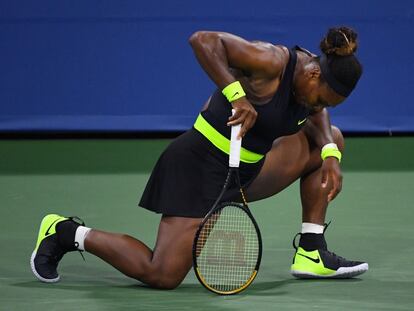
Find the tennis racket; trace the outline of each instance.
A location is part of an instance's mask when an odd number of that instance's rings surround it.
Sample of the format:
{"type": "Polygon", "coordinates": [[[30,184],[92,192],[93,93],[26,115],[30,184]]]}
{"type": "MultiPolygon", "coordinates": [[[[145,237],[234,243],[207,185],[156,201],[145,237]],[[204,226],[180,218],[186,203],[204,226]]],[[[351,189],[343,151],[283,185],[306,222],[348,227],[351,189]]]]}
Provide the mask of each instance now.
{"type": "Polygon", "coordinates": [[[193,268],[198,279],[205,288],[217,294],[228,295],[239,293],[248,287],[253,281],[259,269],[262,253],[262,242],[259,228],[247,205],[246,199],[240,183],[239,170],[241,139],[236,139],[241,127],[241,125],[232,126],[230,147],[229,168],[222,190],[209,213],[205,216],[196,233],[193,245],[193,268]],[[222,202],[222,198],[233,178],[239,188],[242,204],[231,202],[222,202]]]}

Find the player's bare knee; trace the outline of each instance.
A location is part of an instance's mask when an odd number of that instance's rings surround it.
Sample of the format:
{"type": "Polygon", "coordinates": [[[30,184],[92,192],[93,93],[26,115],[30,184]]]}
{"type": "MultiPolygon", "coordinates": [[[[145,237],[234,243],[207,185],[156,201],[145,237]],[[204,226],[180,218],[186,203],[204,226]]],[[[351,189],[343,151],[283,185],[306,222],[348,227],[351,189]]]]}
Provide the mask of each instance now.
{"type": "Polygon", "coordinates": [[[337,145],[339,150],[342,152],[344,151],[345,144],[344,142],[344,138],[340,129],[335,126],[331,126],[331,128],[333,136],[334,141],[337,145]]]}
{"type": "Polygon", "coordinates": [[[158,288],[167,290],[171,290],[176,288],[180,285],[181,281],[182,280],[167,279],[163,279],[159,282],[158,287],[158,288]]]}
{"type": "Polygon", "coordinates": [[[161,289],[169,290],[178,287],[181,283],[185,275],[183,276],[179,273],[177,273],[177,269],[167,266],[164,261],[151,261],[151,264],[146,271],[146,278],[145,280],[148,285],[154,288],[161,289]]]}
{"type": "Polygon", "coordinates": [[[156,275],[155,274],[151,280],[150,279],[149,285],[154,288],[167,290],[171,290],[176,288],[181,284],[182,280],[180,279],[175,278],[160,274],[156,275]]]}

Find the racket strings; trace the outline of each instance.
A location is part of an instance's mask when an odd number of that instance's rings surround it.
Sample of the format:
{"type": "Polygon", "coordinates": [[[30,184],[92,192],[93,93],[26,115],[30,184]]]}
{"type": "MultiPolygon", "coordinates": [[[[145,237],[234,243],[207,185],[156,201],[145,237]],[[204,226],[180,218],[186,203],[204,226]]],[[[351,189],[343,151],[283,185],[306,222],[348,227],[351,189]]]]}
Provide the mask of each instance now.
{"type": "Polygon", "coordinates": [[[204,226],[200,233],[196,248],[197,260],[199,272],[206,283],[217,290],[226,292],[238,289],[244,286],[254,275],[259,255],[259,242],[255,227],[247,213],[237,206],[228,205],[221,209],[211,216],[204,226]]]}

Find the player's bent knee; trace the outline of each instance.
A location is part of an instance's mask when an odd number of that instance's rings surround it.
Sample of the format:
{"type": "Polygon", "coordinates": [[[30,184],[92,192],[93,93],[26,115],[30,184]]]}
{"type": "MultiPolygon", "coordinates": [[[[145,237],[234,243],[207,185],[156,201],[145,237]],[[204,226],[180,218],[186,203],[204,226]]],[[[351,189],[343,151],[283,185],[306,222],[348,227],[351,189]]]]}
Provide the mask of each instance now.
{"type": "Polygon", "coordinates": [[[169,271],[165,269],[167,268],[159,265],[161,264],[153,263],[146,270],[145,277],[139,281],[143,281],[148,285],[153,288],[169,290],[174,289],[180,285],[185,276],[186,275],[182,275],[175,270],[169,271]]]}
{"type": "Polygon", "coordinates": [[[154,288],[167,290],[171,290],[176,288],[181,284],[182,280],[180,278],[180,280],[163,276],[158,276],[160,277],[156,277],[150,281],[148,285],[149,285],[154,288]]]}
{"type": "Polygon", "coordinates": [[[335,126],[331,126],[331,128],[333,136],[334,141],[337,145],[339,150],[343,153],[345,145],[344,138],[340,129],[335,126]]]}
{"type": "Polygon", "coordinates": [[[157,284],[159,289],[170,290],[177,288],[181,283],[181,281],[173,280],[162,280],[161,282],[157,284]]]}
{"type": "Polygon", "coordinates": [[[135,272],[126,273],[127,276],[137,280],[144,283],[153,288],[160,289],[164,289],[168,290],[170,289],[174,289],[180,285],[183,279],[179,279],[163,275],[161,271],[155,271],[151,269],[147,269],[145,273],[142,273],[142,270],[135,272]]]}

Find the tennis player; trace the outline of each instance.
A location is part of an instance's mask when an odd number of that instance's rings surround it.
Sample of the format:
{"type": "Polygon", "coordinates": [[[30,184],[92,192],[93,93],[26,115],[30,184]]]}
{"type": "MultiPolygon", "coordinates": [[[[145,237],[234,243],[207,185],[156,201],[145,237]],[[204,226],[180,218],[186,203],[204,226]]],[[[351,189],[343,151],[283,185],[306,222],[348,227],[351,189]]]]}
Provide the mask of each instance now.
{"type": "MultiPolygon", "coordinates": [[[[161,155],[147,184],[139,205],[154,212],[162,214],[156,244],[153,251],[140,241],[128,235],[105,232],[89,228],[78,220],[53,214],[47,215],[42,221],[36,246],[31,258],[32,270],[38,279],[45,282],[59,281],[58,263],[66,252],[78,250],[88,252],[101,258],[126,275],[156,288],[171,289],[180,284],[192,266],[192,242],[197,228],[219,194],[227,173],[228,149],[231,125],[242,123],[240,135],[243,139],[240,170],[242,182],[248,201],[255,201],[275,195],[299,179],[302,208],[302,226],[298,243],[294,241],[295,253],[291,270],[293,275],[300,278],[349,278],[368,271],[368,263],[348,260],[329,251],[324,236],[327,205],[341,192],[342,182],[340,164],[344,141],[340,130],[330,124],[327,108],[339,105],[352,93],[362,73],[362,68],[354,54],[357,48],[357,33],[348,27],[330,28],[320,44],[322,54],[317,56],[298,46],[291,48],[258,41],[250,42],[230,33],[201,31],[194,33],[189,40],[199,63],[218,88],[208,100],[195,122],[194,127],[173,141],[161,155]],[[232,107],[237,111],[231,116],[232,107]]],[[[232,186],[226,197],[227,200],[238,200],[237,191],[232,186]]]]}

